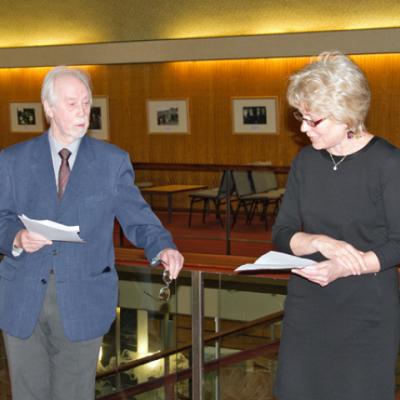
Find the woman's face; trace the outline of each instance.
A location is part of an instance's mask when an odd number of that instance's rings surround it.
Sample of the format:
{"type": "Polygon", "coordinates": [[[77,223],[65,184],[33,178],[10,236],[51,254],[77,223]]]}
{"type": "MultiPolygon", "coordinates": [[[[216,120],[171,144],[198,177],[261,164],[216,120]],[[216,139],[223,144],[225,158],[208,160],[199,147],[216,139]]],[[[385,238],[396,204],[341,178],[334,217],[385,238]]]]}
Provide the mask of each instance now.
{"type": "Polygon", "coordinates": [[[310,140],[313,147],[317,150],[323,150],[321,149],[329,150],[344,143],[347,139],[348,128],[346,124],[336,122],[328,118],[311,113],[304,113],[302,116],[301,131],[307,135],[310,140]]]}

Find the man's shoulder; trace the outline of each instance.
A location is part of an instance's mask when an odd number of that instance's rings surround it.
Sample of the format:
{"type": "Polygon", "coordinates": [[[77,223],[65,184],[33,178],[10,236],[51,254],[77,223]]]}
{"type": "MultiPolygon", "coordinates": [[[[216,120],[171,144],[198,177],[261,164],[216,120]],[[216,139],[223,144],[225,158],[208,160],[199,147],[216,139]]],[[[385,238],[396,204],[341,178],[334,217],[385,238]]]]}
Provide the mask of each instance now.
{"type": "Polygon", "coordinates": [[[3,157],[10,157],[12,158],[25,155],[25,154],[29,154],[34,152],[36,148],[40,147],[44,144],[47,139],[47,131],[41,135],[37,137],[31,139],[16,143],[5,148],[1,150],[3,157]]]}
{"type": "Polygon", "coordinates": [[[112,156],[119,157],[126,157],[128,153],[117,146],[108,142],[107,142],[87,136],[85,139],[89,144],[93,150],[96,155],[96,156],[101,155],[103,155],[107,157],[114,157],[112,156]]]}

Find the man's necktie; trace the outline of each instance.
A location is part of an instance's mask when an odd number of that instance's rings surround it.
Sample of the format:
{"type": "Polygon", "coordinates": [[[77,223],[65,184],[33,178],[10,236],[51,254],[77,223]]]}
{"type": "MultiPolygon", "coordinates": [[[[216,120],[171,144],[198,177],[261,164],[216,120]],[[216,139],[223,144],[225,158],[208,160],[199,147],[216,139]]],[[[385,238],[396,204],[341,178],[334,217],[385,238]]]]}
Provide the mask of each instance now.
{"type": "Polygon", "coordinates": [[[58,196],[59,200],[61,200],[64,194],[66,188],[70,173],[70,168],[68,160],[71,154],[71,153],[68,149],[64,148],[63,147],[58,154],[60,155],[62,161],[60,166],[58,178],[58,196]]]}

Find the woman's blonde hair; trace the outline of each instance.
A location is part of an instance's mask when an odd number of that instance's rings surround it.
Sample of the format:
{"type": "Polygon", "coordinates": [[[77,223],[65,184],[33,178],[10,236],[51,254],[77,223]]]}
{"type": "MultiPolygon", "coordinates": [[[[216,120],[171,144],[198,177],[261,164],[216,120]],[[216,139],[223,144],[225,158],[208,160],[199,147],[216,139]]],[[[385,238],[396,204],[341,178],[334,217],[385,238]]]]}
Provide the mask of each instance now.
{"type": "Polygon", "coordinates": [[[319,116],[329,118],[339,123],[346,123],[350,131],[356,134],[365,130],[364,122],[367,115],[370,103],[370,90],[368,82],[360,68],[345,55],[335,51],[320,54],[317,61],[311,63],[291,76],[287,94],[288,101],[290,105],[304,112],[317,114],[319,116]]]}

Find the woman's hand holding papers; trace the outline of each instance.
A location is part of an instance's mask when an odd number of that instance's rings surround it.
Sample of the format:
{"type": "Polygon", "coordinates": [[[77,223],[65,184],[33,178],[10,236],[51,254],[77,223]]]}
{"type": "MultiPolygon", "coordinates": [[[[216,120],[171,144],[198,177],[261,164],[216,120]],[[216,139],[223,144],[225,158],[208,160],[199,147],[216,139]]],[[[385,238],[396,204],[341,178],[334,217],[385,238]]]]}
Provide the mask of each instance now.
{"type": "Polygon", "coordinates": [[[350,268],[338,259],[331,259],[300,269],[292,269],[291,272],[295,274],[299,275],[323,287],[326,286],[335,280],[339,278],[349,276],[354,274],[350,268]]]}
{"type": "MultiPolygon", "coordinates": [[[[353,269],[351,264],[343,262],[343,258],[337,257],[300,269],[292,269],[291,272],[301,276],[321,286],[326,286],[335,280],[339,278],[347,277],[353,275],[360,275],[361,273],[353,269]]],[[[380,264],[379,260],[374,252],[370,251],[363,254],[363,262],[365,265],[365,269],[362,273],[376,273],[380,271],[380,264]]]]}

